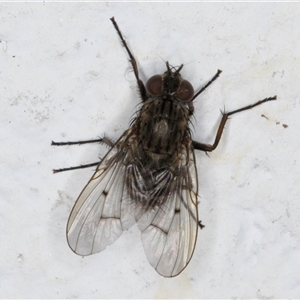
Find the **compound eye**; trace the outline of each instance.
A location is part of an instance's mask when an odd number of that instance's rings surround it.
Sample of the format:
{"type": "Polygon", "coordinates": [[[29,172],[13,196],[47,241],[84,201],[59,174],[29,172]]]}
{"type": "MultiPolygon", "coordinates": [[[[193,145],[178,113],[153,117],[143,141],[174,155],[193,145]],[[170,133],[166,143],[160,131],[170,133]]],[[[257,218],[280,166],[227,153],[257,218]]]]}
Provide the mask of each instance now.
{"type": "Polygon", "coordinates": [[[178,93],[178,98],[181,100],[188,101],[192,98],[194,94],[194,90],[193,87],[189,81],[185,80],[183,80],[179,88],[178,93]]]}
{"type": "Polygon", "coordinates": [[[146,84],[146,88],[149,94],[154,95],[160,95],[162,92],[162,76],[160,75],[154,75],[148,80],[146,84]]]}

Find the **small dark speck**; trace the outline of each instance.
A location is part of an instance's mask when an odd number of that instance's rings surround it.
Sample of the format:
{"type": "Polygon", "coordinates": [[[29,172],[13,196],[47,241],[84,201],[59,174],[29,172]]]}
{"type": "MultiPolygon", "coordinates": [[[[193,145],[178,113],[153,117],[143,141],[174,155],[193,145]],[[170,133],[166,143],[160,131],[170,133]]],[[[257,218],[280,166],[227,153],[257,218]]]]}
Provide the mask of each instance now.
{"type": "Polygon", "coordinates": [[[289,126],[286,124],[282,124],[283,127],[286,128],[289,126]]]}
{"type": "Polygon", "coordinates": [[[205,226],[204,224],[203,226],[201,219],[199,222],[198,220],[198,226],[201,228],[199,229],[203,229],[205,226]]]}
{"type": "Polygon", "coordinates": [[[108,194],[108,192],[104,190],[103,192],[104,196],[107,196],[108,194]]]}
{"type": "Polygon", "coordinates": [[[175,209],[175,213],[180,213],[180,209],[175,209]]]}

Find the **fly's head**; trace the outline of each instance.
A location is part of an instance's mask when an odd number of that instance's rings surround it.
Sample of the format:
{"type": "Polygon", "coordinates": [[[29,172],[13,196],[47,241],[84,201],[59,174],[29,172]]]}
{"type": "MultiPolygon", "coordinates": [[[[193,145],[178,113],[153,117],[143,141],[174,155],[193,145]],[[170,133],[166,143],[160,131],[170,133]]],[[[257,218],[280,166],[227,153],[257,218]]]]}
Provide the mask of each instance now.
{"type": "Polygon", "coordinates": [[[189,81],[185,80],[181,77],[180,72],[183,67],[183,64],[178,68],[170,67],[169,63],[166,61],[167,71],[161,75],[154,75],[147,81],[146,86],[147,91],[149,95],[159,97],[163,100],[171,101],[175,101],[187,104],[188,107],[192,107],[192,99],[194,95],[194,91],[193,87],[189,81]]]}

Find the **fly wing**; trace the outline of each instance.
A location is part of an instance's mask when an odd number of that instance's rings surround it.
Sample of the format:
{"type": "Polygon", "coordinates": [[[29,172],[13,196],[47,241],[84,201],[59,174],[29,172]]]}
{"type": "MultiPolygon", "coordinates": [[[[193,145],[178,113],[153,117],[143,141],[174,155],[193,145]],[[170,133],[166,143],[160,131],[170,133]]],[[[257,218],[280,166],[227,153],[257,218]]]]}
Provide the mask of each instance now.
{"type": "Polygon", "coordinates": [[[125,163],[129,148],[124,147],[124,142],[129,136],[128,130],[116,143],[99,164],[96,171],[79,196],[71,212],[67,226],[67,237],[70,248],[76,253],[83,256],[92,254],[103,250],[120,236],[124,230],[128,228],[134,223],[134,219],[128,214],[122,214],[122,202],[134,204],[123,197],[127,197],[124,192],[124,176],[126,168],[126,163],[125,163]]]}
{"type": "Polygon", "coordinates": [[[142,241],[148,260],[158,273],[166,277],[173,277],[181,273],[188,264],[193,254],[197,237],[198,223],[197,200],[197,174],[194,153],[191,145],[187,150],[182,151],[179,164],[179,171],[175,173],[163,171],[163,175],[166,179],[160,178],[163,184],[158,187],[157,195],[162,194],[166,191],[170,191],[161,205],[151,210],[145,212],[138,221],[139,228],[142,232],[142,241]]]}

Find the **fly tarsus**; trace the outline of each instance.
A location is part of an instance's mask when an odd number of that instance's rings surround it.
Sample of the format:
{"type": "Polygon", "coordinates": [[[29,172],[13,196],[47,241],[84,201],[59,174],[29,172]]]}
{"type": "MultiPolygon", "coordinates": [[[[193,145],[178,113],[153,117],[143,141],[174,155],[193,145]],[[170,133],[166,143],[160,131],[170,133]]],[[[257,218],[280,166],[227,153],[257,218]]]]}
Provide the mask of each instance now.
{"type": "Polygon", "coordinates": [[[255,107],[262,104],[266,102],[273,101],[277,99],[277,96],[272,96],[274,97],[269,97],[259,101],[255,103],[244,107],[230,112],[225,113],[224,111],[223,115],[225,115],[229,116],[239,112],[254,108],[255,107]]]}
{"type": "Polygon", "coordinates": [[[110,147],[111,147],[115,144],[114,143],[111,139],[107,137],[102,137],[104,138],[88,140],[83,141],[69,142],[56,142],[52,141],[51,144],[51,146],[62,146],[79,145],[91,143],[102,143],[110,147]]]}
{"type": "Polygon", "coordinates": [[[222,71],[223,70],[218,70],[217,72],[210,81],[195,94],[191,100],[192,101],[197,98],[200,94],[218,78],[222,71]]]}
{"type": "Polygon", "coordinates": [[[96,166],[100,163],[99,162],[95,162],[97,163],[94,163],[83,165],[72,167],[65,168],[59,169],[53,169],[53,173],[57,173],[67,171],[78,169],[88,168],[91,167],[96,166]]]}

